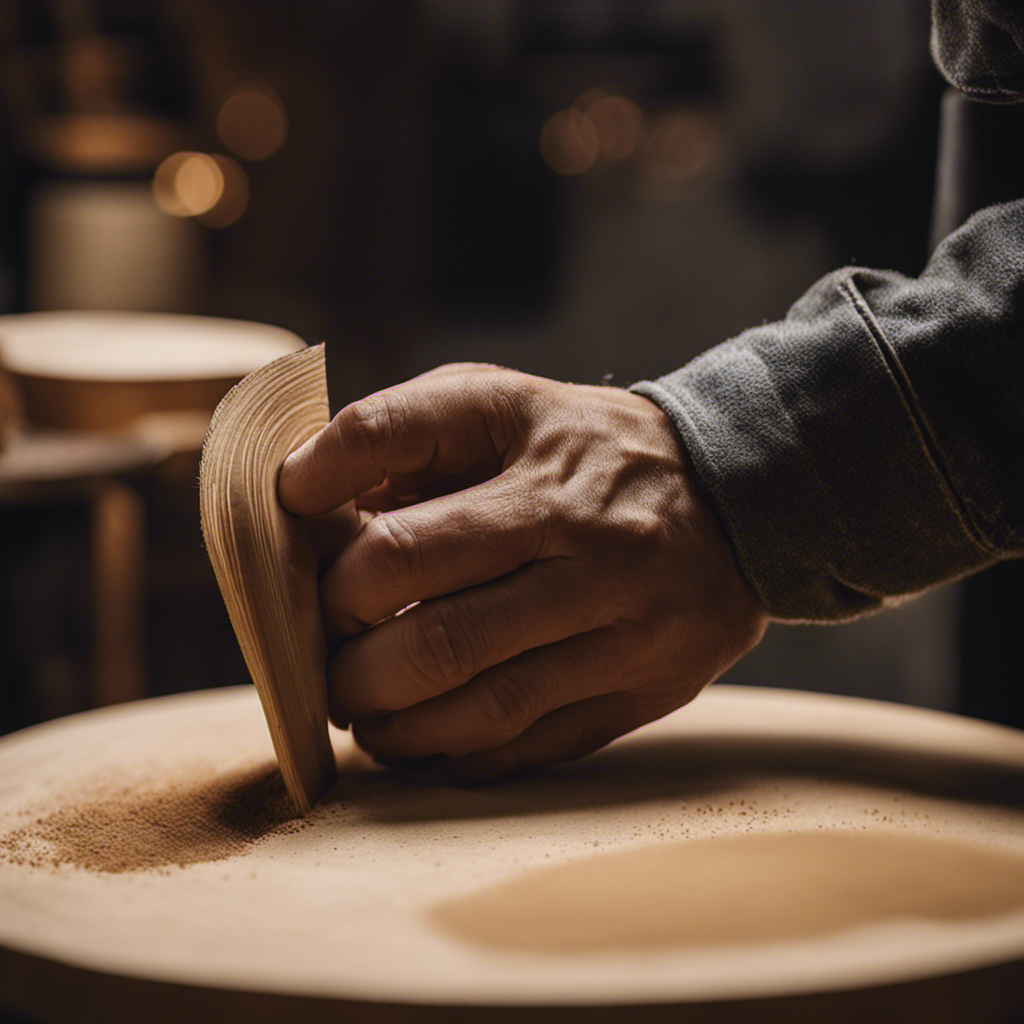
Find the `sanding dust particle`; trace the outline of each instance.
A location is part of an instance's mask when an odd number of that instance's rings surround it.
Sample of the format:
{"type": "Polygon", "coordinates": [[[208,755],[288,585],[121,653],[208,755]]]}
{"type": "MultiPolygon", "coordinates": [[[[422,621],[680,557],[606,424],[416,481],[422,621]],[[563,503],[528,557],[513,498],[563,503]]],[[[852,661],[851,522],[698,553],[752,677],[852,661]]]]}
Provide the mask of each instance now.
{"type": "Polygon", "coordinates": [[[239,855],[271,835],[302,830],[306,823],[296,819],[277,765],[268,763],[213,775],[196,768],[194,777],[157,784],[129,786],[121,783],[97,783],[98,796],[72,801],[38,815],[34,821],[0,835],[0,861],[39,868],[72,867],[88,871],[113,874],[164,869],[223,860],[239,855]]]}

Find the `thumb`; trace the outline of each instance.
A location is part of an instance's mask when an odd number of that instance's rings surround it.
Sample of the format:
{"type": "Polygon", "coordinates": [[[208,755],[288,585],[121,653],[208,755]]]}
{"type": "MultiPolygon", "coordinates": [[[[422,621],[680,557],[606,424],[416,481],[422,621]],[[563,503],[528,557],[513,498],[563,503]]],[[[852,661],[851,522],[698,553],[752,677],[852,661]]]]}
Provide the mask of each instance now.
{"type": "Polygon", "coordinates": [[[333,420],[286,459],[279,475],[278,494],[282,506],[296,515],[320,514],[335,509],[379,485],[390,473],[413,474],[429,471],[456,474],[486,466],[498,469],[516,431],[503,371],[483,370],[476,372],[468,371],[451,374],[425,375],[369,396],[342,409],[333,420]]]}

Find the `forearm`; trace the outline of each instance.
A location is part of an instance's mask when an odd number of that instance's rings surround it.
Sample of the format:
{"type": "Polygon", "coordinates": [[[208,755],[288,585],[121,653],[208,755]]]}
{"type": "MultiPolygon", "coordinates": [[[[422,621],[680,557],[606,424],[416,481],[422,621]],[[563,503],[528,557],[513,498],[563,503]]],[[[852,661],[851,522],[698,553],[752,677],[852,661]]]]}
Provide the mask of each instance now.
{"type": "Polygon", "coordinates": [[[820,281],[781,321],[750,330],[659,381],[635,385],[670,415],[730,536],[742,567],[773,618],[829,621],[848,618],[1024,550],[1024,475],[1018,468],[1024,434],[1024,208],[1023,202],[985,210],[941,246],[921,278],[857,269],[840,270],[820,281]]]}

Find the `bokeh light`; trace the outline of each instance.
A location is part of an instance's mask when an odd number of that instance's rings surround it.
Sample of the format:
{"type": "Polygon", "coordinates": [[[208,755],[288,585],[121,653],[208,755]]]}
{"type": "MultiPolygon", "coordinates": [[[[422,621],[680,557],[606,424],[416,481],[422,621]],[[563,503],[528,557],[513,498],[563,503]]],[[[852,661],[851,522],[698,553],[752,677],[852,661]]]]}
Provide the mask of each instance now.
{"type": "Polygon", "coordinates": [[[153,194],[160,209],[173,216],[182,217],[198,216],[207,213],[216,206],[224,191],[224,174],[217,160],[209,154],[196,152],[177,152],[166,158],[158,167],[153,177],[153,194]]]}
{"type": "Polygon", "coordinates": [[[284,105],[275,91],[268,86],[261,84],[246,84],[235,89],[222,104],[217,117],[217,130],[220,138],[227,147],[244,159],[256,161],[265,159],[278,150],[285,140],[288,130],[288,120],[284,105]]]}
{"type": "Polygon", "coordinates": [[[248,206],[250,194],[248,178],[242,167],[233,159],[217,154],[214,158],[222,174],[223,188],[218,202],[208,211],[196,217],[200,222],[207,226],[215,228],[224,228],[236,222],[243,214],[248,206]]]}
{"type": "Polygon", "coordinates": [[[159,165],[153,179],[153,191],[157,204],[164,212],[177,217],[194,217],[209,227],[226,227],[239,219],[246,209],[249,199],[249,185],[245,172],[237,162],[226,156],[195,152],[178,152],[169,157],[159,165]]]}
{"type": "Polygon", "coordinates": [[[600,148],[598,133],[594,123],[584,114],[575,108],[558,112],[548,119],[541,131],[539,143],[542,157],[553,170],[562,175],[569,176],[582,174],[593,165],[598,156],[600,148]]]}
{"type": "Polygon", "coordinates": [[[669,182],[680,182],[692,177],[702,170],[707,163],[715,147],[715,134],[709,118],[703,114],[692,112],[676,112],[664,114],[655,119],[645,139],[642,153],[645,169],[651,176],[669,182]]]}
{"type": "Polygon", "coordinates": [[[616,95],[605,95],[598,98],[583,111],[584,115],[595,127],[598,137],[600,157],[613,163],[623,161],[632,155],[640,143],[644,126],[644,117],[638,105],[627,97],[616,95]]]}

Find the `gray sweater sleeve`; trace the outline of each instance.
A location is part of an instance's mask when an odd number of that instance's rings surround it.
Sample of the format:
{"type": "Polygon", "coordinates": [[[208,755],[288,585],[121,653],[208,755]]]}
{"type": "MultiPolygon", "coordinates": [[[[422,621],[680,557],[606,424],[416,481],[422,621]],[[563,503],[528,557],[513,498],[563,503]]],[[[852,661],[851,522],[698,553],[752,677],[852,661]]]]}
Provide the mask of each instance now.
{"type": "Polygon", "coordinates": [[[949,82],[970,98],[993,103],[1016,103],[1024,99],[1024,28],[1020,0],[931,0],[932,22],[931,49],[936,65],[949,82]]]}
{"type": "Polygon", "coordinates": [[[773,618],[838,622],[1007,557],[1024,554],[1024,200],[985,209],[944,241],[920,278],[849,267],[820,280],[781,321],[749,330],[663,378],[631,389],[652,399],[670,416],[730,537],[742,568],[773,618]]]}

